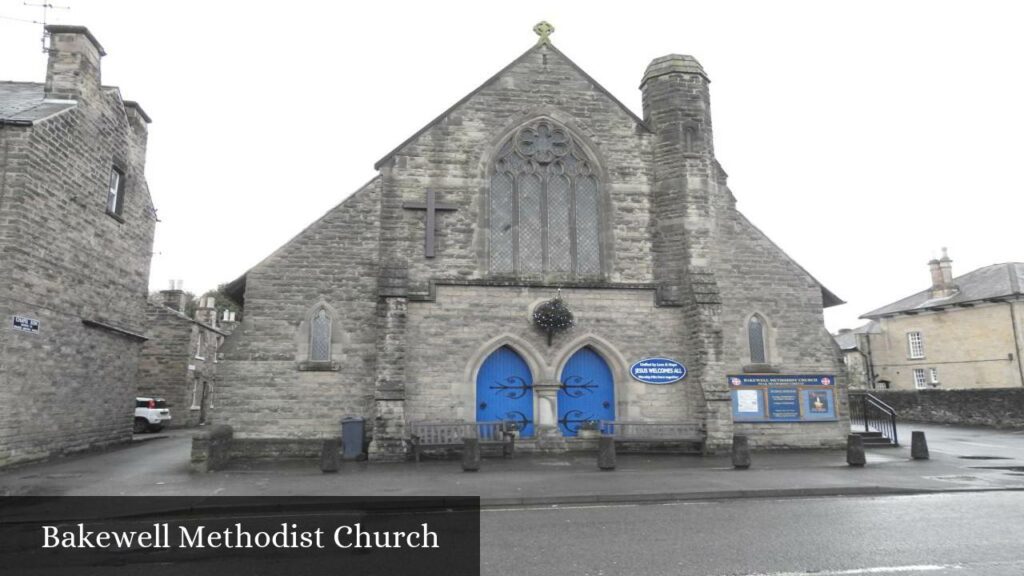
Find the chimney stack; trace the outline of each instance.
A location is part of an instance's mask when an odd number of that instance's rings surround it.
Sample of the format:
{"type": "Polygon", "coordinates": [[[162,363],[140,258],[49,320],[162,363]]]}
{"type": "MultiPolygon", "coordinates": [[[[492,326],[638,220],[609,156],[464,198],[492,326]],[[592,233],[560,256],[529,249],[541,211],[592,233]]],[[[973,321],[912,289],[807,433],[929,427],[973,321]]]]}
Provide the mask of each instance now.
{"type": "Polygon", "coordinates": [[[169,289],[160,292],[163,297],[163,305],[176,311],[183,312],[185,305],[185,294],[182,288],[183,284],[181,280],[171,280],[169,283],[169,289]]]}
{"type": "Polygon", "coordinates": [[[229,334],[233,332],[239,323],[236,319],[236,313],[228,310],[224,310],[223,315],[220,321],[219,329],[229,334]]]}
{"type": "Polygon", "coordinates": [[[931,298],[941,298],[951,296],[957,291],[957,287],[952,283],[952,270],[951,266],[952,262],[948,255],[947,248],[943,246],[942,251],[942,257],[939,259],[932,259],[929,263],[930,273],[932,281],[931,294],[931,298]]]}
{"type": "Polygon", "coordinates": [[[195,312],[195,320],[203,324],[216,328],[217,326],[217,316],[215,304],[215,298],[211,296],[200,297],[198,306],[195,312]]]}
{"type": "Polygon", "coordinates": [[[98,96],[100,92],[101,83],[100,60],[106,53],[94,36],[83,26],[48,25],[44,28],[50,37],[45,93],[47,99],[75,100],[98,96]]]}

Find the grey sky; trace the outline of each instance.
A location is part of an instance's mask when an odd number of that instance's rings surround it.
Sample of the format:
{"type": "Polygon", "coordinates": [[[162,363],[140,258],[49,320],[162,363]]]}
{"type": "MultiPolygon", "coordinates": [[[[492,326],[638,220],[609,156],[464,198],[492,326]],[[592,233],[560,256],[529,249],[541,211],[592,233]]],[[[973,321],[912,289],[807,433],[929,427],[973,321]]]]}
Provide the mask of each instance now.
{"type": "MultiPolygon", "coordinates": [[[[825,311],[829,329],[855,325],[859,315],[928,286],[927,260],[948,245],[956,275],[994,262],[1024,261],[1024,197],[1017,166],[1024,155],[1024,98],[1022,6],[1011,2],[630,2],[626,3],[558,2],[261,3],[257,2],[67,0],[72,9],[51,11],[50,22],[88,26],[106,48],[102,77],[153,116],[146,175],[160,215],[150,285],[157,290],[178,277],[195,293],[235,279],[373,176],[373,163],[533,44],[532,25],[544,18],[557,27],[552,42],[639,115],[639,79],[651,58],[674,52],[696,55],[710,76],[716,151],[741,210],[779,245],[848,304],[825,311]]],[[[40,26],[0,18],[0,80],[43,81],[46,61],[39,47],[40,26]]],[[[17,0],[0,0],[1,17],[39,20],[41,13],[17,0]]]]}

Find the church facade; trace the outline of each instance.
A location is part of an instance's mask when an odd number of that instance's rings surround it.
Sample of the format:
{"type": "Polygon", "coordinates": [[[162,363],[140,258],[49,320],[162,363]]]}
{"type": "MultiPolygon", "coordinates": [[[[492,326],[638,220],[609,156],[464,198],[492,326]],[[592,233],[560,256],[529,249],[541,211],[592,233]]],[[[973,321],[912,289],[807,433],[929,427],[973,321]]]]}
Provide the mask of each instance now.
{"type": "Polygon", "coordinates": [[[638,117],[552,45],[540,24],[541,41],[376,163],[376,177],[225,289],[245,307],[241,325],[225,340],[214,419],[233,428],[236,442],[295,447],[338,434],[339,417],[352,414],[366,418],[371,460],[403,459],[406,423],[414,421],[513,420],[519,424],[518,448],[571,450],[580,427],[594,420],[699,421],[705,426],[711,450],[727,447],[734,433],[748,434],[753,446],[770,448],[839,446],[848,432],[842,359],[823,323],[822,308],[842,303],[739,213],[714,152],[708,77],[694,57],[675,55],[654,59],[642,77],[643,117],[638,117]],[[835,388],[833,419],[811,422],[748,422],[736,420],[730,375],[828,374],[835,388]],[[647,384],[630,372],[638,361],[663,357],[686,366],[686,377],[667,384],[647,384]],[[557,298],[572,312],[573,324],[564,330],[541,331],[533,320],[538,307],[557,298]]]}

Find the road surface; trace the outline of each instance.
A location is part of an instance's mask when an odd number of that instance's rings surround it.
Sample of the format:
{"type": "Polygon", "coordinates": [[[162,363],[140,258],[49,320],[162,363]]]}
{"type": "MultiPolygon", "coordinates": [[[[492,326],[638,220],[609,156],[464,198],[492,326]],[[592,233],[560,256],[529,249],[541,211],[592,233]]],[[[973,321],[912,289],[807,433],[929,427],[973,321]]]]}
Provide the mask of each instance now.
{"type": "Polygon", "coordinates": [[[626,506],[606,506],[489,510],[482,515],[482,574],[489,576],[571,575],[792,576],[918,575],[941,576],[1024,576],[1024,491],[864,498],[858,497],[769,500],[738,500],[626,506]]]}

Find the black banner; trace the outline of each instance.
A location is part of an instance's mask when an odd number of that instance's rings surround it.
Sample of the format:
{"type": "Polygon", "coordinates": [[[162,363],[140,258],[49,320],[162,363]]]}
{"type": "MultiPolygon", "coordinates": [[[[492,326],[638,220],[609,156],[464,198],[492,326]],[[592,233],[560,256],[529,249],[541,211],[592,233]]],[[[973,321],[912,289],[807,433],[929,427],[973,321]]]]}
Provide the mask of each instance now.
{"type": "Polygon", "coordinates": [[[435,574],[478,576],[480,572],[480,523],[479,498],[257,497],[0,497],[0,573],[48,576],[127,574],[168,575],[337,575],[342,574],[399,576],[435,574]]]}

